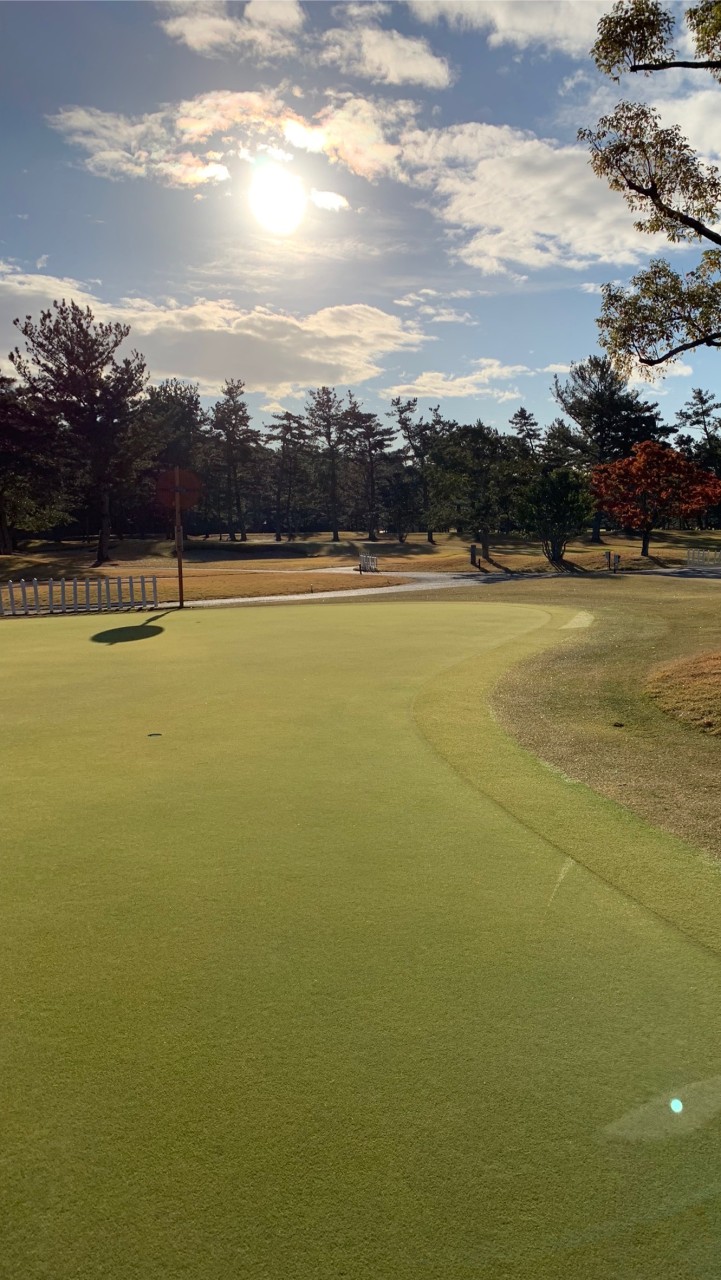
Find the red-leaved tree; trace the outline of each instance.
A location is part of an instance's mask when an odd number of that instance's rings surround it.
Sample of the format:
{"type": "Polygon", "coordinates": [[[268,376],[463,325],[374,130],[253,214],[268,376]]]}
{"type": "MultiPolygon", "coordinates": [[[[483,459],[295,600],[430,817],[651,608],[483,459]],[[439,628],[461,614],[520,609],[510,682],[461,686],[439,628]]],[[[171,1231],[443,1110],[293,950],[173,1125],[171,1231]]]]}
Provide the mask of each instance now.
{"type": "Polygon", "coordinates": [[[687,519],[700,515],[706,508],[721,501],[721,482],[712,474],[703,470],[669,447],[648,440],[635,445],[630,457],[594,467],[591,489],[600,506],[622,524],[641,532],[643,538],[641,555],[648,556],[650,535],[653,529],[672,518],[687,519]]]}

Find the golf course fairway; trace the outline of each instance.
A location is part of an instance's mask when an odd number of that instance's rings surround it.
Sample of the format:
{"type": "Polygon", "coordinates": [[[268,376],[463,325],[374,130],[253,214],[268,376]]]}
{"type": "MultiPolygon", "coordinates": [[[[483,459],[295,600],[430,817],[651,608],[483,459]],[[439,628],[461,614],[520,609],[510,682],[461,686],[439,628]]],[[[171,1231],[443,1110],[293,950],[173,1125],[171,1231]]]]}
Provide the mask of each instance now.
{"type": "Polygon", "coordinates": [[[718,1276],[721,1241],[721,963],[708,916],[696,923],[680,888],[686,866],[694,894],[715,902],[719,874],[692,851],[587,789],[550,771],[512,742],[488,712],[484,694],[511,664],[545,644],[573,643],[569,608],[438,600],[194,611],[148,618],[56,618],[0,623],[3,678],[1,974],[2,1046],[0,1273],[12,1280],[535,1280],[709,1280],[718,1276]]]}

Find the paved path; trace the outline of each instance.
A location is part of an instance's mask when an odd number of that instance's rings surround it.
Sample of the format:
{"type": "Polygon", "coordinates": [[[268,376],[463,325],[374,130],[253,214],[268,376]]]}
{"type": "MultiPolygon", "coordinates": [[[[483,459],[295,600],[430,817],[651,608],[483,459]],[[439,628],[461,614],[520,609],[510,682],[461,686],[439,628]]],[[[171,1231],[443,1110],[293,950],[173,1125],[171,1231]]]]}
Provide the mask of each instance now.
{"type": "MultiPolygon", "coordinates": [[[[398,595],[431,589],[438,590],[468,586],[483,586],[505,581],[514,581],[540,577],[537,573],[491,573],[480,575],[468,572],[453,573],[443,572],[399,571],[388,571],[388,576],[404,579],[398,585],[382,587],[365,587],[336,591],[317,591],[282,595],[218,598],[206,600],[186,601],[186,608],[207,608],[263,604],[279,604],[293,602],[324,601],[390,594],[398,595]]],[[[632,576],[648,575],[689,578],[721,579],[721,568],[656,568],[640,571],[632,576]]],[[[348,573],[348,568],[335,567],[316,571],[329,574],[348,573]]],[[[593,578],[614,576],[609,573],[593,573],[593,578]]],[[[177,607],[177,602],[169,602],[162,607],[169,608],[177,607]]]]}
{"type": "MultiPolygon", "coordinates": [[[[489,575],[481,579],[472,574],[426,573],[403,574],[393,573],[394,577],[410,579],[397,585],[382,587],[361,587],[348,590],[306,592],[287,595],[269,595],[249,597],[225,598],[186,602],[186,608],[221,607],[231,605],[249,605],[261,603],[282,603],[308,601],[321,601],[369,596],[415,592],[431,588],[435,590],[468,585],[479,585],[484,582],[504,580],[508,575],[502,574],[489,575]]],[[[337,572],[335,569],[321,572],[337,572]]]]}

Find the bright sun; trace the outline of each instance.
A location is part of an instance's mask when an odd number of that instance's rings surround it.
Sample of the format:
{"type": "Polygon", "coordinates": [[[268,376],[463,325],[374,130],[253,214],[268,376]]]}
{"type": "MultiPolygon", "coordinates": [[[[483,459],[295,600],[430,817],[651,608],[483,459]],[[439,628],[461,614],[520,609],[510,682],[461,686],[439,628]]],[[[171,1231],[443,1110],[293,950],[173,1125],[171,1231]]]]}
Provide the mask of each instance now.
{"type": "Polygon", "coordinates": [[[307,198],[301,179],[280,165],[271,162],[257,165],[250,185],[249,200],[252,211],[259,223],[269,232],[279,235],[289,235],[297,229],[305,213],[307,198]]]}

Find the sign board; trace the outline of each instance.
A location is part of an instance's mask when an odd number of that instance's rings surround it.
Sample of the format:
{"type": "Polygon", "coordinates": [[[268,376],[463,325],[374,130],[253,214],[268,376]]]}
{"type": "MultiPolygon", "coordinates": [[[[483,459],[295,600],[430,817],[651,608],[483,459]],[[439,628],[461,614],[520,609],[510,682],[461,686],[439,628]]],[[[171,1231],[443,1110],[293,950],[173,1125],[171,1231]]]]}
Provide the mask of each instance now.
{"type": "Polygon", "coordinates": [[[180,510],[188,510],[196,506],[202,496],[203,486],[202,482],[196,474],[188,470],[174,468],[162,472],[158,477],[156,489],[156,499],[159,505],[172,510],[176,508],[176,493],[180,510]]]}

